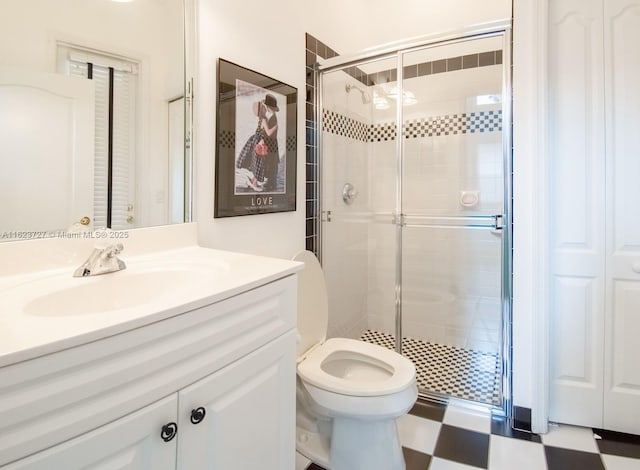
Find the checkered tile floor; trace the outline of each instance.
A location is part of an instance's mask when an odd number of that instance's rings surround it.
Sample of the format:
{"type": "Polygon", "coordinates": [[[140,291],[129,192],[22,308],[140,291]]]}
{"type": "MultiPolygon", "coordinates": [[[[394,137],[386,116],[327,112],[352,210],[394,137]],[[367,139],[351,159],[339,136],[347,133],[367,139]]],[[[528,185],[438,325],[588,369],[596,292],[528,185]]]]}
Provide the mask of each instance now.
{"type": "MultiPolygon", "coordinates": [[[[414,362],[416,368],[418,385],[421,391],[430,391],[450,396],[492,405],[500,406],[500,380],[501,374],[499,357],[495,354],[426,342],[409,338],[403,338],[402,346],[404,355],[414,362]]],[[[360,338],[365,341],[394,349],[394,335],[368,330],[360,338]]]]}
{"type": "MultiPolygon", "coordinates": [[[[547,434],[539,435],[513,430],[503,418],[493,417],[489,414],[452,404],[448,406],[424,403],[417,403],[409,414],[398,419],[398,429],[406,463],[406,470],[468,470],[477,468],[495,470],[640,470],[640,436],[562,425],[552,425],[547,434]]],[[[324,470],[297,454],[296,470],[324,470]]]]}

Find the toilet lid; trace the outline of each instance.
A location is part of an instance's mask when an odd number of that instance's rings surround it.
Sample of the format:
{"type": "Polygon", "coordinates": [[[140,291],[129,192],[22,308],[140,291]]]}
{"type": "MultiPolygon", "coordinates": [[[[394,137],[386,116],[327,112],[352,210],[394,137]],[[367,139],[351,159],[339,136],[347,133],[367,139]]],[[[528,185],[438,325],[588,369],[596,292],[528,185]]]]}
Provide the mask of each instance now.
{"type": "Polygon", "coordinates": [[[298,336],[297,355],[299,360],[303,359],[308,351],[325,340],[328,322],[328,303],[325,280],[321,267],[315,255],[309,251],[303,251],[294,256],[295,261],[303,262],[305,266],[303,270],[298,272],[298,309],[297,322],[298,336]]]}

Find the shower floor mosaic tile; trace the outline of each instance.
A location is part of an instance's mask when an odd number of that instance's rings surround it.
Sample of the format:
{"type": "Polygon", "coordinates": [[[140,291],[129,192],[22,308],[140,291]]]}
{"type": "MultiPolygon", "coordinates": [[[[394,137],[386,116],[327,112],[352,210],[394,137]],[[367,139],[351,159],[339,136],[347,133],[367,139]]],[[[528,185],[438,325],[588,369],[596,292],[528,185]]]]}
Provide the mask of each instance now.
{"type": "MultiPolygon", "coordinates": [[[[421,390],[429,391],[486,404],[500,406],[500,380],[501,374],[499,358],[497,354],[432,343],[409,338],[403,338],[402,345],[404,355],[415,363],[416,368],[418,385],[421,390]]],[[[361,336],[361,340],[393,349],[395,345],[394,335],[368,330],[361,336]]]]}

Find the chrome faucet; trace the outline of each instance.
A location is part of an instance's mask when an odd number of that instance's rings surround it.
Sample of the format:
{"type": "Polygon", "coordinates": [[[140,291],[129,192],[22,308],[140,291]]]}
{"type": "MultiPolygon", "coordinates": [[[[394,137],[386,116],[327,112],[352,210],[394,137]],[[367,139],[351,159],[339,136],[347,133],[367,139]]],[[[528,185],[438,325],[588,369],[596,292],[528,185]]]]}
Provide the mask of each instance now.
{"type": "Polygon", "coordinates": [[[83,264],[76,269],[73,275],[75,277],[82,277],[93,276],[122,270],[126,268],[125,263],[116,256],[121,253],[124,247],[120,243],[101,248],[95,248],[91,254],[83,264]]]}

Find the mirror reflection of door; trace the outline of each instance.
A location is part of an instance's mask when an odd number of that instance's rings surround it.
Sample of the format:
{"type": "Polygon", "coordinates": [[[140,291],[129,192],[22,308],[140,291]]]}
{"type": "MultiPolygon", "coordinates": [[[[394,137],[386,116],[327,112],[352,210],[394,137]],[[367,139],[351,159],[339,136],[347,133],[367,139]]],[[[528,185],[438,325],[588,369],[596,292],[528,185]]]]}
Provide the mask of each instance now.
{"type": "Polygon", "coordinates": [[[91,80],[95,85],[95,134],[94,157],[94,193],[93,197],[94,211],[94,227],[99,228],[125,229],[132,228],[135,221],[135,175],[137,147],[137,121],[138,63],[134,60],[63,44],[58,45],[58,71],[63,74],[91,80]]]}
{"type": "Polygon", "coordinates": [[[29,232],[52,232],[68,228],[85,217],[93,218],[93,161],[85,156],[93,154],[94,128],[93,124],[94,108],[94,84],[77,78],[48,73],[9,68],[0,68],[0,165],[0,192],[0,234],[4,240],[19,238],[29,232]],[[26,180],[32,181],[32,185],[23,185],[26,180]]]}
{"type": "Polygon", "coordinates": [[[181,223],[185,221],[185,202],[187,185],[185,179],[186,175],[185,160],[185,134],[184,130],[185,114],[185,101],[183,96],[169,101],[169,119],[168,119],[169,131],[169,223],[181,223]]]}
{"type": "MultiPolygon", "coordinates": [[[[183,217],[171,218],[175,194],[171,187],[168,111],[170,101],[185,94],[185,67],[192,65],[190,60],[185,60],[185,31],[193,39],[194,14],[191,3],[183,0],[142,0],[122,3],[105,0],[86,1],[54,0],[3,0],[0,18],[0,75],[7,68],[47,74],[58,73],[70,81],[77,72],[91,89],[92,100],[95,91],[102,102],[92,106],[89,118],[79,120],[75,103],[68,105],[65,116],[43,119],[52,110],[32,111],[33,116],[26,117],[23,99],[11,101],[10,109],[4,96],[0,113],[7,126],[0,131],[0,177],[6,184],[0,194],[0,229],[11,231],[54,231],[48,236],[102,229],[108,226],[115,229],[130,229],[162,225],[178,220],[190,220],[192,201],[190,180],[192,176],[191,149],[184,144],[186,159],[181,166],[187,169],[183,217]],[[65,213],[68,200],[78,204],[79,194],[77,187],[57,181],[64,167],[67,180],[79,181],[83,168],[76,169],[66,164],[81,156],[91,165],[91,177],[95,165],[98,182],[87,181],[91,186],[90,194],[80,196],[89,209],[72,215],[65,213]],[[113,69],[113,118],[112,165],[106,163],[108,136],[108,115],[101,114],[108,99],[108,69],[113,69]],[[89,128],[89,148],[78,154],[76,138],[88,140],[78,134],[80,127],[89,128]],[[10,142],[23,144],[30,148],[29,157],[16,153],[22,148],[13,146],[8,152],[10,142]],[[56,129],[69,119],[75,123],[67,129],[56,129]],[[128,106],[120,106],[123,95],[128,93],[128,106]],[[54,165],[54,154],[67,160],[54,165]],[[93,64],[91,81],[87,76],[89,63],[93,64]],[[81,225],[84,216],[91,220],[88,226],[81,225]],[[5,213],[18,214],[17,218],[9,220],[5,213]],[[57,140],[46,142],[43,136],[54,136],[57,140]],[[49,181],[41,183],[40,176],[45,174],[49,181]],[[111,173],[111,193],[107,188],[111,173]],[[93,200],[97,205],[94,219],[93,200]]],[[[190,109],[190,90],[184,104],[190,109]]],[[[189,129],[191,124],[191,113],[186,113],[189,129]]]]}

